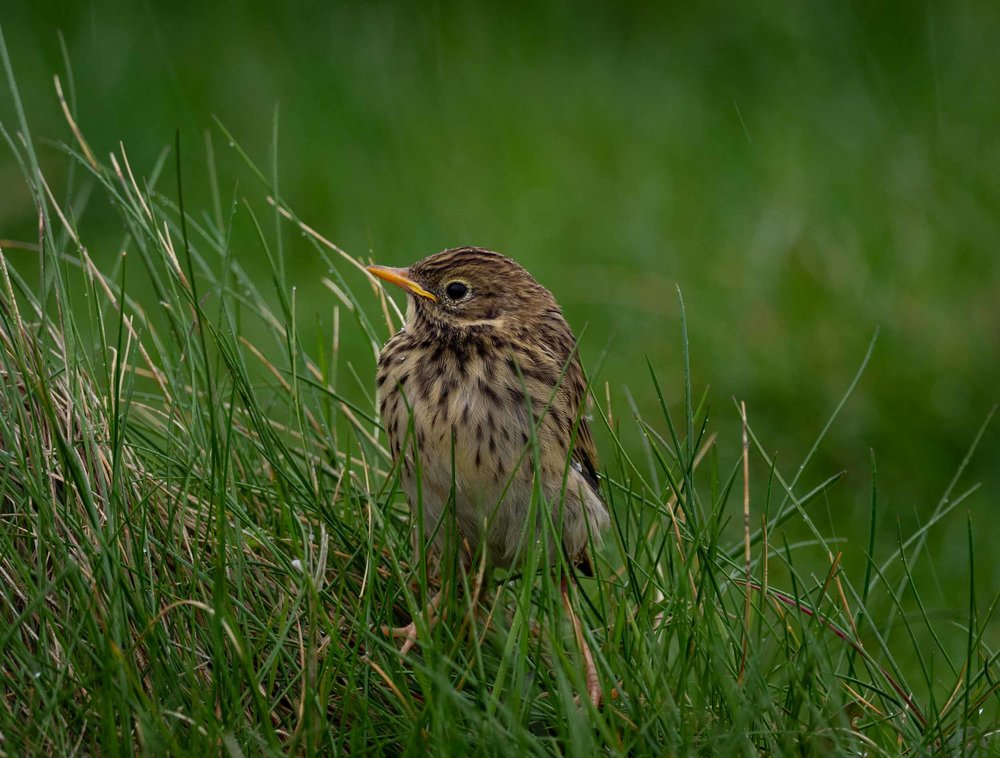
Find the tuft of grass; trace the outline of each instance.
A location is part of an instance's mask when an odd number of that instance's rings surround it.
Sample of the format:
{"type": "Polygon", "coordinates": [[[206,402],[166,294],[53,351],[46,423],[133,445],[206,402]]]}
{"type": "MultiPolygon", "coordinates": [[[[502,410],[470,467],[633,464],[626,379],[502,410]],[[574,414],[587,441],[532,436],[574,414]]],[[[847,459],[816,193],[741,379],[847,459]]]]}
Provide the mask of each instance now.
{"type": "Polygon", "coordinates": [[[143,174],[134,170],[123,147],[104,159],[95,158],[62,98],[74,142],[58,147],[72,169],[65,187],[55,189],[42,170],[2,38],[0,51],[19,119],[2,130],[39,212],[38,286],[29,285],[7,250],[0,251],[0,574],[6,588],[0,607],[0,754],[414,753],[535,754],[719,754],[959,752],[996,749],[998,660],[985,632],[997,606],[978,607],[970,538],[967,618],[941,621],[923,602],[910,572],[933,529],[976,491],[957,487],[980,433],[930,521],[892,546],[877,544],[875,523],[884,517],[872,458],[871,533],[861,577],[842,569],[843,546],[813,524],[810,508],[837,501],[837,472],[807,490],[800,477],[843,406],[841,401],[800,465],[781,465],[753,433],[751,401],[739,406],[746,442],[738,460],[721,461],[705,401],[694,402],[685,315],[679,340],[686,370],[679,418],[653,364],[648,369],[661,412],[655,419],[616,411],[617,391],[595,399],[595,420],[610,433],[603,481],[614,524],[597,553],[596,576],[575,589],[580,631],[594,652],[605,700],[601,709],[576,702],[585,685],[571,623],[552,572],[540,570],[541,551],[532,551],[522,572],[495,580],[463,574],[441,607],[442,623],[420,629],[420,647],[404,659],[380,629],[418,616],[438,583],[403,499],[373,411],[371,366],[342,361],[341,341],[362,341],[375,351],[401,317],[392,302],[357,273],[362,264],[299,218],[279,195],[277,165],[257,168],[223,124],[220,136],[242,156],[257,186],[224,199],[211,136],[206,139],[209,204],[197,209],[184,202],[195,159],[179,141],[143,174]],[[302,341],[302,317],[282,239],[302,234],[326,265],[333,306],[316,345],[302,341]],[[94,266],[79,221],[98,196],[114,207],[123,227],[122,255],[109,271],[94,266]],[[241,258],[264,255],[273,277],[267,294],[246,273],[241,258]],[[133,299],[128,282],[147,279],[156,300],[133,299]],[[493,590],[473,609],[471,588],[487,580],[493,590]],[[240,228],[253,232],[254,248],[233,244],[240,228]],[[623,429],[640,432],[641,449],[627,446],[623,429]],[[792,525],[810,530],[806,541],[788,541],[792,525]]]}

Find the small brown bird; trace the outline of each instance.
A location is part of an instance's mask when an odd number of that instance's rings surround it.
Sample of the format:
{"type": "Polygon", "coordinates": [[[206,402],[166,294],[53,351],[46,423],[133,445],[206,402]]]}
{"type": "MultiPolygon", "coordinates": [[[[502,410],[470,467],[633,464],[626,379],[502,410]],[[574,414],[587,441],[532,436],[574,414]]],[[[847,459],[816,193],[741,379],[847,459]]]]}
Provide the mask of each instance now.
{"type": "MultiPolygon", "coordinates": [[[[408,291],[406,325],[384,345],[378,361],[377,400],[382,424],[387,431],[393,459],[401,469],[401,484],[414,511],[422,510],[426,535],[434,535],[441,550],[457,550],[464,544],[490,566],[512,567],[523,561],[526,550],[534,549],[541,525],[527,523],[537,475],[553,526],[561,532],[561,547],[572,562],[587,562],[588,536],[597,536],[609,525],[609,513],[599,493],[596,449],[585,416],[586,382],[577,354],[577,343],[553,295],[514,260],[483,248],[465,247],[442,251],[403,269],[370,266],[367,271],[408,291]],[[456,524],[442,524],[442,519],[453,511],[456,524]],[[457,544],[447,545],[448,535],[457,536],[457,544]],[[537,469],[532,446],[537,444],[537,469]]],[[[412,624],[401,631],[408,637],[404,650],[412,646],[416,632],[412,624]]]]}

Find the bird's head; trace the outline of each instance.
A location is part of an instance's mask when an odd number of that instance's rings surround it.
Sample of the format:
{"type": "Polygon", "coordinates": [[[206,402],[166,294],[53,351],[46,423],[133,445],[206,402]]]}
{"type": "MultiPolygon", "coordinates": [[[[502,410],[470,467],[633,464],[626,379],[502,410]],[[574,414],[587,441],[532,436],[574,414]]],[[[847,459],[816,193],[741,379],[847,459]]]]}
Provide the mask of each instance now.
{"type": "Polygon", "coordinates": [[[495,252],[473,247],[451,249],[429,256],[406,268],[369,266],[368,271],[373,275],[403,288],[408,294],[407,325],[412,326],[419,323],[453,329],[483,328],[507,331],[517,326],[530,325],[534,319],[560,310],[554,297],[515,261],[495,252]]]}

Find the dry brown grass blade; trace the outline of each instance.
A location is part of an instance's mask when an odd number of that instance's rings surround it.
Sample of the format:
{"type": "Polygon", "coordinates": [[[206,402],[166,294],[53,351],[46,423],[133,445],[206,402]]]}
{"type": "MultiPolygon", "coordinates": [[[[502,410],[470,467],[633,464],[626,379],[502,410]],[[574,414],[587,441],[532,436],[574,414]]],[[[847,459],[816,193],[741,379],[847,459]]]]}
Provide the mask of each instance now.
{"type": "MultiPolygon", "coordinates": [[[[336,253],[349,263],[359,269],[376,288],[380,295],[381,305],[389,331],[393,333],[397,330],[393,325],[387,309],[387,300],[395,312],[401,324],[404,319],[402,313],[391,299],[386,298],[380,281],[368,272],[364,263],[348,253],[307,224],[295,217],[289,209],[277,202],[275,198],[268,196],[267,201],[285,218],[298,226],[300,230],[328,249],[336,253]]],[[[323,280],[325,284],[336,292],[338,288],[327,280],[323,280]]],[[[353,305],[348,306],[353,310],[353,305]]]]}
{"type": "Polygon", "coordinates": [[[94,155],[89,145],[81,133],[71,112],[67,101],[64,95],[60,79],[58,75],[54,75],[54,83],[57,95],[61,108],[73,134],[91,168],[96,171],[98,170],[98,164],[94,155]]]}

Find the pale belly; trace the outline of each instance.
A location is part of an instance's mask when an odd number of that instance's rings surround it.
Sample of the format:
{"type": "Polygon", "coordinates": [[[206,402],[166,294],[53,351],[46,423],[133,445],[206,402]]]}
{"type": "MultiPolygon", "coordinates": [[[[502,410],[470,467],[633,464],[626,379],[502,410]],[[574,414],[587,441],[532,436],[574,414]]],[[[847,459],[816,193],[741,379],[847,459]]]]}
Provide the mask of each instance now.
{"type": "Polygon", "coordinates": [[[442,547],[456,538],[459,546],[467,545],[474,557],[482,548],[490,565],[505,566],[512,564],[523,535],[537,530],[528,528],[534,476],[531,447],[528,442],[531,433],[520,420],[509,413],[502,420],[498,411],[457,397],[448,414],[432,415],[414,407],[414,445],[408,445],[407,459],[402,478],[402,485],[412,506],[422,511],[426,536],[442,547]],[[442,423],[443,418],[457,419],[460,423],[442,423]]]}

